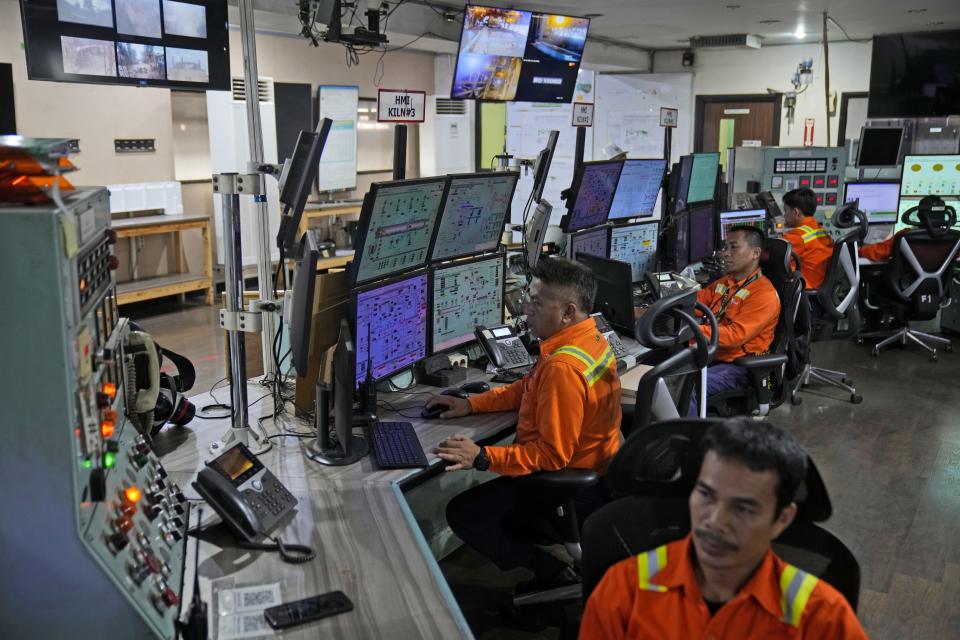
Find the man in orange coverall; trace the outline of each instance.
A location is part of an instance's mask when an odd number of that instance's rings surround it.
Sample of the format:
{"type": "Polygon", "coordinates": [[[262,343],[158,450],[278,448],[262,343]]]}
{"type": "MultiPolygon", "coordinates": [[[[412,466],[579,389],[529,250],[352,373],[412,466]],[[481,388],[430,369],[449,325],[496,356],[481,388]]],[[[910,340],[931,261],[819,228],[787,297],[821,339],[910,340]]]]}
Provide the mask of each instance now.
{"type": "Polygon", "coordinates": [[[800,269],[808,289],[818,289],[823,282],[832,253],[834,244],[828,232],[820,226],[813,216],[817,209],[816,196],[812,190],[805,188],[788,191],[783,197],[785,225],[790,228],[783,234],[782,238],[790,242],[793,253],[799,257],[800,269]]]}
{"type": "MultiPolygon", "coordinates": [[[[733,362],[741,356],[765,354],[772,343],[780,311],[780,302],[775,287],[760,271],[759,262],[764,243],[762,232],[751,226],[734,226],[727,234],[722,253],[727,274],[697,292],[697,300],[710,308],[718,321],[718,346],[714,361],[707,369],[707,396],[723,391],[748,387],[747,370],[733,362]]],[[[697,415],[698,400],[694,393],[687,415],[697,415]]],[[[703,325],[702,330],[710,338],[710,325],[703,325]]]]}
{"type": "Polygon", "coordinates": [[[663,640],[706,638],[729,640],[749,638],[804,640],[866,640],[866,636],[849,604],[839,592],[822,580],[783,561],[771,550],[771,542],[792,523],[798,509],[794,497],[806,473],[806,455],[790,436],[769,424],[738,416],[710,428],[703,440],[704,456],[696,485],[689,499],[692,532],[684,538],[611,565],[588,600],[580,628],[580,640],[650,639],[663,640]]]}
{"type": "MultiPolygon", "coordinates": [[[[564,259],[548,259],[538,263],[524,309],[530,330],[542,340],[539,360],[523,379],[466,400],[450,396],[434,396],[426,405],[448,407],[441,417],[447,419],[483,412],[519,411],[515,440],[511,445],[481,447],[465,436],[450,436],[434,452],[449,464],[447,471],[476,468],[494,471],[502,476],[463,492],[450,502],[445,513],[451,529],[465,542],[495,562],[502,571],[522,566],[534,572],[535,579],[518,587],[518,591],[547,589],[580,581],[575,571],[556,557],[528,542],[523,534],[524,525],[537,510],[552,509],[518,483],[517,477],[538,471],[571,468],[594,469],[602,475],[620,446],[621,391],[613,352],[590,316],[596,293],[596,280],[587,267],[564,259]]],[[[599,485],[582,493],[575,506],[581,519],[599,505],[604,492],[599,485]]]]}

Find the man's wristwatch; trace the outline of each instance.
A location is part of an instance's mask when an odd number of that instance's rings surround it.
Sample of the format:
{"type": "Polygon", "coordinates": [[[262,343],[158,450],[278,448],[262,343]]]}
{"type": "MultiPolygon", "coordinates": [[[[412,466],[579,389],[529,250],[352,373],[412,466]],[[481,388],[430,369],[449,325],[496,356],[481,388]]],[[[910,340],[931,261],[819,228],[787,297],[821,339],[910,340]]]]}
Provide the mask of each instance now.
{"type": "Polygon", "coordinates": [[[491,463],[486,451],[485,447],[481,447],[479,452],[474,461],[473,466],[476,470],[485,471],[489,468],[491,463]]]}

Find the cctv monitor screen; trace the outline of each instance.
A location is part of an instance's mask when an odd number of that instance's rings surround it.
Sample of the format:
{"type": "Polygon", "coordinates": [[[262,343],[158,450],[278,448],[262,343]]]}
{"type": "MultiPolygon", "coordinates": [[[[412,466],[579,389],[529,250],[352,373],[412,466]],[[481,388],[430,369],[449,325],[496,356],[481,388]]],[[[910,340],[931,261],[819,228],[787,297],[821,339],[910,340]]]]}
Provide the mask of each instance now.
{"type": "Polygon", "coordinates": [[[366,197],[360,215],[353,267],[354,284],[360,284],[419,268],[427,263],[428,251],[441,204],[446,178],[441,177],[378,183],[374,183],[366,197]]]}
{"type": "Polygon", "coordinates": [[[607,258],[608,256],[608,229],[605,227],[586,230],[570,235],[570,257],[576,261],[578,254],[585,254],[607,258]]]}
{"type": "Polygon", "coordinates": [[[568,103],[572,100],[590,21],[590,19],[511,9],[466,5],[451,93],[453,99],[475,99],[489,101],[507,101],[568,103]]]}
{"type": "Polygon", "coordinates": [[[355,291],[352,295],[353,327],[356,346],[356,383],[366,380],[368,366],[373,380],[382,380],[414,364],[426,356],[427,348],[428,277],[426,272],[355,291]]]}
{"type": "Polygon", "coordinates": [[[872,224],[893,224],[897,222],[897,216],[900,186],[899,182],[845,182],[845,190],[844,203],[859,201],[858,208],[866,214],[868,222],[872,224]]]}
{"type": "Polygon", "coordinates": [[[471,342],[474,338],[474,330],[478,325],[491,326],[502,324],[504,312],[504,293],[505,273],[504,256],[497,256],[436,268],[432,275],[431,300],[432,352],[436,353],[471,342]]]}
{"type": "Polygon", "coordinates": [[[666,169],[666,161],[661,159],[628,159],[623,162],[623,167],[615,193],[609,216],[610,220],[652,216],[666,169]]]}
{"type": "Polygon", "coordinates": [[[921,198],[928,195],[955,196],[960,195],[960,155],[953,154],[949,155],[908,155],[904,157],[902,168],[900,196],[921,198]]]}
{"type": "Polygon", "coordinates": [[[899,166],[899,158],[903,136],[903,127],[864,127],[861,132],[856,167],[865,168],[887,168],[899,166]]]}
{"type": "Polygon", "coordinates": [[[714,200],[720,155],[717,151],[709,153],[697,153],[693,155],[689,181],[687,187],[685,202],[689,204],[700,202],[710,201],[714,200]]]}
{"type": "Polygon", "coordinates": [[[503,172],[462,175],[449,177],[430,258],[432,262],[491,251],[498,247],[519,175],[517,172],[503,172]]]}
{"type": "Polygon", "coordinates": [[[692,263],[699,262],[704,258],[713,254],[716,248],[716,211],[713,203],[694,205],[690,207],[689,227],[690,225],[689,238],[690,256],[689,261],[692,263]]]}
{"type": "Polygon", "coordinates": [[[226,0],[20,0],[28,78],[34,80],[161,87],[183,90],[228,90],[230,86],[229,47],[226,0]]]}
{"type": "Polygon", "coordinates": [[[605,223],[608,217],[622,167],[623,161],[583,162],[578,168],[574,180],[574,191],[568,200],[568,213],[562,221],[561,226],[566,233],[605,223]]]}
{"type": "Polygon", "coordinates": [[[631,264],[632,282],[641,282],[643,273],[656,271],[657,255],[658,222],[645,222],[641,223],[613,227],[610,231],[610,258],[631,264]]]}
{"type": "Polygon", "coordinates": [[[766,234],[766,210],[762,209],[757,209],[753,210],[739,210],[723,212],[720,213],[720,238],[721,242],[725,241],[728,231],[735,226],[747,225],[756,227],[766,234]]]}

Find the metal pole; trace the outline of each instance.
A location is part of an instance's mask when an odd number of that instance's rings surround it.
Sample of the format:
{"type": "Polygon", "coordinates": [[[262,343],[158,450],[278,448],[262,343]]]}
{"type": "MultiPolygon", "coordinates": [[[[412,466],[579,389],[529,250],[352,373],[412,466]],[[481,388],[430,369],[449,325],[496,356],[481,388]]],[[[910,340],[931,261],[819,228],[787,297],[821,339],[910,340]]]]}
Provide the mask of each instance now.
{"type": "MultiPolygon", "coordinates": [[[[258,173],[258,167],[264,163],[263,137],[259,106],[258,75],[254,21],[254,0],[239,0],[240,32],[244,70],[249,147],[251,158],[246,173],[258,173]]],[[[261,300],[272,300],[271,240],[266,193],[255,197],[255,222],[258,253],[257,269],[259,296],[261,300]]],[[[261,352],[265,377],[271,378],[277,374],[273,357],[273,346],[276,333],[275,318],[272,313],[262,313],[261,352]]],[[[241,301],[243,288],[241,280],[241,301]]]]}
{"type": "MultiPolygon", "coordinates": [[[[243,312],[243,283],[240,214],[240,196],[235,193],[222,194],[225,261],[225,307],[228,312],[243,312]]],[[[227,329],[230,353],[229,352],[231,383],[232,427],[241,438],[243,442],[247,444],[246,436],[248,424],[245,354],[245,341],[241,331],[234,329],[227,329]]]]}

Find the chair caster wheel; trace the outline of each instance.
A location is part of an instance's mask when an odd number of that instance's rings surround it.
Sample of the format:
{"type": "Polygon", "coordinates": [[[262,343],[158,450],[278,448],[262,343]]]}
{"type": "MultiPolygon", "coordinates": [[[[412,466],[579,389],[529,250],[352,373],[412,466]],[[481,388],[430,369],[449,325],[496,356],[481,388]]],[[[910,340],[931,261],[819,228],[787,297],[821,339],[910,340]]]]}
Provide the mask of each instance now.
{"type": "Polygon", "coordinates": [[[861,337],[857,337],[856,340],[856,344],[859,345],[863,345],[864,343],[864,339],[861,337]]]}
{"type": "Polygon", "coordinates": [[[929,357],[929,361],[935,363],[938,361],[938,356],[935,354],[934,354],[929,357]]]}
{"type": "Polygon", "coordinates": [[[850,402],[853,404],[858,404],[862,403],[863,399],[862,395],[856,394],[852,394],[850,398],[850,402]]]}
{"type": "Polygon", "coordinates": [[[953,352],[953,348],[952,344],[946,344],[948,345],[944,346],[944,351],[947,353],[951,353],[953,352]]]}
{"type": "Polygon", "coordinates": [[[802,404],[803,398],[799,396],[791,396],[791,403],[793,406],[797,406],[802,404]]]}
{"type": "Polygon", "coordinates": [[[879,355],[879,350],[875,348],[870,352],[871,357],[878,357],[879,355]]]}

